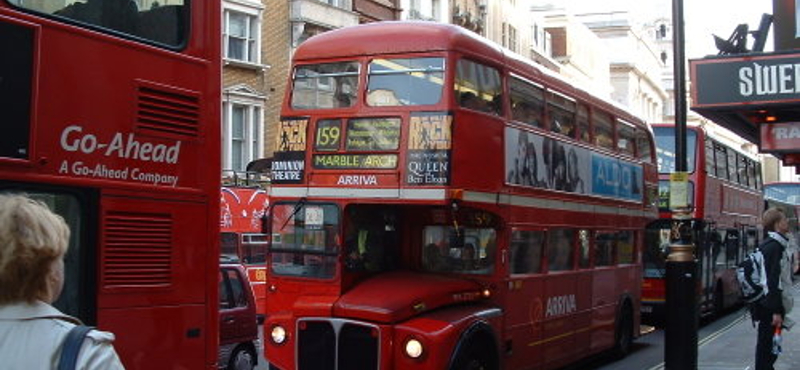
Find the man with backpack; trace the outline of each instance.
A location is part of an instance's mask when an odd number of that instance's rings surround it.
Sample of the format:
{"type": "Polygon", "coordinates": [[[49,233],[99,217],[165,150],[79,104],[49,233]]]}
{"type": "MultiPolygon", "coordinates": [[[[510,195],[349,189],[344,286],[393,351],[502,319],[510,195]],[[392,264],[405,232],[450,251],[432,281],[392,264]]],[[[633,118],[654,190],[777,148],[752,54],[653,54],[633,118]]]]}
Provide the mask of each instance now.
{"type": "Polygon", "coordinates": [[[789,241],[787,235],[789,228],[787,216],[779,209],[772,208],[763,213],[762,222],[767,237],[759,247],[764,259],[764,269],[766,273],[767,292],[765,297],[754,303],[754,318],[758,323],[758,333],[756,349],[756,363],[755,370],[774,370],[773,366],[780,352],[774,345],[773,337],[780,334],[780,328],[788,328],[790,323],[784,321],[785,315],[792,309],[793,303],[789,290],[791,286],[792,260],[788,253],[789,241]]]}

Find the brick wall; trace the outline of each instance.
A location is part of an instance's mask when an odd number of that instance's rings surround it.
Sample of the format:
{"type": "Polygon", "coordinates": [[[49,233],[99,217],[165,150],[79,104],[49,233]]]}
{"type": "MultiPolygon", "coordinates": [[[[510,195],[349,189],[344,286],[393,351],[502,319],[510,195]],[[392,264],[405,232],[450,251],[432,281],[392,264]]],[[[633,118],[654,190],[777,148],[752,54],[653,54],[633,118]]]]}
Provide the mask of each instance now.
{"type": "Polygon", "coordinates": [[[264,157],[271,157],[274,150],[274,144],[276,131],[290,67],[291,25],[289,21],[290,0],[263,0],[266,7],[262,30],[262,56],[266,64],[272,67],[266,71],[266,91],[267,99],[265,109],[265,122],[264,157]]]}

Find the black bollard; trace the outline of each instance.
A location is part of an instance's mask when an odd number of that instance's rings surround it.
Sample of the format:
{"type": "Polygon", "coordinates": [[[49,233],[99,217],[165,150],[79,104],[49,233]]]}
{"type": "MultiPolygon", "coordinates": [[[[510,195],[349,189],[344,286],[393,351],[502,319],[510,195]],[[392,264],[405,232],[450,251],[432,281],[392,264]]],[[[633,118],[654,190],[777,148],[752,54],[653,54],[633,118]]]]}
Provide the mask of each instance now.
{"type": "Polygon", "coordinates": [[[666,265],[666,298],[665,345],[665,370],[686,370],[697,369],[698,318],[697,287],[697,263],[693,254],[694,245],[688,244],[673,244],[666,265]]]}

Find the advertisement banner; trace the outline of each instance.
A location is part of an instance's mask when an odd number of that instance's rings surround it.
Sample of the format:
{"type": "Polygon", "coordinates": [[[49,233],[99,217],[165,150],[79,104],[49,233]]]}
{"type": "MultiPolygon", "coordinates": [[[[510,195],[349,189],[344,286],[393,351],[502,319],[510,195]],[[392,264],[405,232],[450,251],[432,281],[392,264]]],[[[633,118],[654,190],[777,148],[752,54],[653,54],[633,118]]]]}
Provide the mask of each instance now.
{"type": "Polygon", "coordinates": [[[607,196],[622,199],[642,202],[643,175],[643,171],[641,167],[632,163],[610,157],[597,153],[592,153],[592,192],[594,195],[607,196]]]}
{"type": "Polygon", "coordinates": [[[271,168],[272,183],[277,184],[299,184],[304,180],[305,170],[305,155],[307,139],[307,134],[308,118],[299,118],[297,119],[284,119],[278,125],[278,132],[276,136],[276,148],[271,168]]]}
{"type": "Polygon", "coordinates": [[[516,185],[557,190],[583,194],[591,194],[591,183],[587,180],[591,178],[590,153],[588,149],[559,141],[515,128],[507,127],[505,131],[505,161],[506,183],[516,185]]]}
{"type": "Polygon", "coordinates": [[[447,185],[450,181],[450,162],[452,139],[452,115],[445,113],[412,114],[409,124],[409,130],[408,149],[406,159],[406,185],[447,185]]]}

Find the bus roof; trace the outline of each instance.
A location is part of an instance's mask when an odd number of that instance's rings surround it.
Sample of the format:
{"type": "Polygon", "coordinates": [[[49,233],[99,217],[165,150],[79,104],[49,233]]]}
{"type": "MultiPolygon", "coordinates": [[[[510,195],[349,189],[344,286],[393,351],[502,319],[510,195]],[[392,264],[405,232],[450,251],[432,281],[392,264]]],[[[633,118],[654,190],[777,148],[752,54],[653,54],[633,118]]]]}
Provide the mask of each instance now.
{"type": "Polygon", "coordinates": [[[576,98],[590,101],[617,115],[641,120],[620,104],[611,100],[594,95],[562,76],[514,52],[459,26],[425,21],[383,21],[336,29],[311,37],[300,45],[293,56],[295,62],[375,55],[458,51],[493,61],[526,78],[540,79],[547,78],[550,86],[576,98]]]}
{"type": "Polygon", "coordinates": [[[452,50],[464,50],[498,60],[503,59],[503,53],[500,47],[482,40],[478,35],[459,26],[423,21],[383,21],[332,30],[315,36],[308,39],[299,46],[294,55],[295,61],[395,53],[424,52],[430,52],[452,50]]]}

